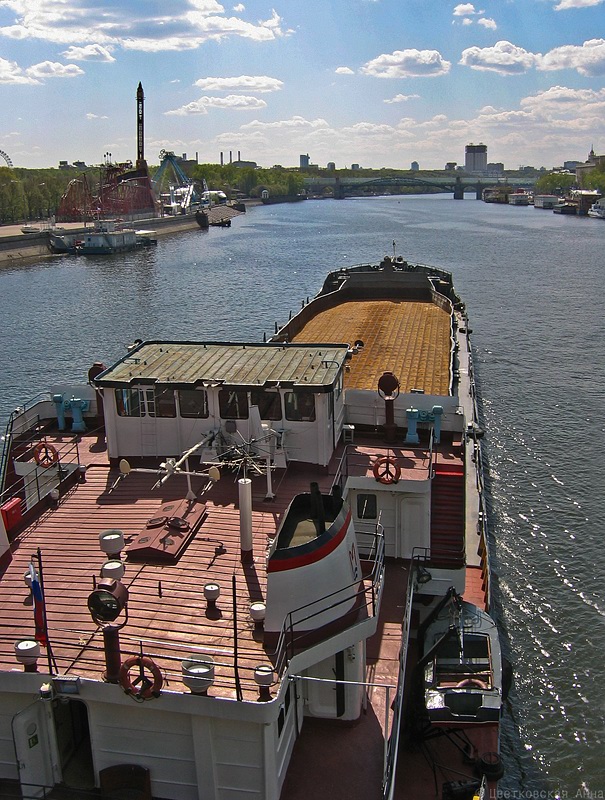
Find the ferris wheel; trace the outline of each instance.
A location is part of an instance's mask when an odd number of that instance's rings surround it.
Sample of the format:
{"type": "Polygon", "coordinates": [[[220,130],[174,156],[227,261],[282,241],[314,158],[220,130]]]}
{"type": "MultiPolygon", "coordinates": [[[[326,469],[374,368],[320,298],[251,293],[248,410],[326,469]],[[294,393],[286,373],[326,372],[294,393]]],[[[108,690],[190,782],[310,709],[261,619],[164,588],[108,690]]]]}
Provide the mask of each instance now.
{"type": "Polygon", "coordinates": [[[10,158],[7,153],[0,149],[0,157],[2,157],[6,163],[9,168],[13,168],[13,164],[11,159],[10,158]]]}

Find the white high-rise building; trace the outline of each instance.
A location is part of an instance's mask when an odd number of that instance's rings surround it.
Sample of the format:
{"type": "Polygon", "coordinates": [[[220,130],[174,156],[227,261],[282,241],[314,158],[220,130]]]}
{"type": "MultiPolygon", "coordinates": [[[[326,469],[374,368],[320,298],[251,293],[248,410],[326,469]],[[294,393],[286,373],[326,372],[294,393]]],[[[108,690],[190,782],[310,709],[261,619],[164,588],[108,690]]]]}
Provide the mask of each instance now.
{"type": "Polygon", "coordinates": [[[486,171],[487,167],[487,146],[481,143],[477,145],[470,143],[465,148],[465,171],[472,173],[481,173],[486,171]]]}

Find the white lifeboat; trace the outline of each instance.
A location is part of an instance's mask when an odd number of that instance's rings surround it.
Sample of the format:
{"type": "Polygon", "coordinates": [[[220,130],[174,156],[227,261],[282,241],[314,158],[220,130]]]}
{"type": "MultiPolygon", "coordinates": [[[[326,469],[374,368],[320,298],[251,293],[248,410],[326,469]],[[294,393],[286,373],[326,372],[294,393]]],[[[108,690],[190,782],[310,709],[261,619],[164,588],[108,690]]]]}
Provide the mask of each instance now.
{"type": "Polygon", "coordinates": [[[311,484],[311,493],[297,495],[290,504],[282,521],[268,557],[266,602],[265,641],[277,638],[285,625],[289,635],[293,635],[295,649],[303,648],[349,625],[357,617],[360,601],[361,570],[355,534],[350,510],[338,491],[330,495],[321,494],[316,484],[311,484]]]}

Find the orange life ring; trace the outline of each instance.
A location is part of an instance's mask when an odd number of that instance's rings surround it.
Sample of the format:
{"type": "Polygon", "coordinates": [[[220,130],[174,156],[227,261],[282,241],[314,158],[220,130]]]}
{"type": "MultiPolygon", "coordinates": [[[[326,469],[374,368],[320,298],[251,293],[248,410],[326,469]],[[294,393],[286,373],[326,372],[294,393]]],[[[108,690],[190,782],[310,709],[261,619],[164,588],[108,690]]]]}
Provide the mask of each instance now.
{"type": "Polygon", "coordinates": [[[478,679],[474,678],[468,678],[456,684],[456,688],[479,688],[485,690],[488,688],[486,683],[478,679]]]}
{"type": "Polygon", "coordinates": [[[37,465],[42,467],[47,468],[57,463],[59,458],[57,449],[52,445],[45,442],[39,442],[34,449],[34,458],[37,465]]]}
{"type": "Polygon", "coordinates": [[[118,681],[126,693],[142,699],[148,699],[159,696],[163,683],[163,677],[159,668],[152,659],[144,656],[133,656],[124,661],[120,668],[118,681]],[[138,675],[132,680],[130,674],[131,669],[136,666],[138,669],[138,675]],[[154,679],[150,680],[145,674],[146,669],[154,679]]]}
{"type": "Polygon", "coordinates": [[[389,457],[381,457],[374,462],[373,469],[374,478],[379,482],[387,485],[399,482],[401,474],[401,469],[396,460],[389,457]]]}

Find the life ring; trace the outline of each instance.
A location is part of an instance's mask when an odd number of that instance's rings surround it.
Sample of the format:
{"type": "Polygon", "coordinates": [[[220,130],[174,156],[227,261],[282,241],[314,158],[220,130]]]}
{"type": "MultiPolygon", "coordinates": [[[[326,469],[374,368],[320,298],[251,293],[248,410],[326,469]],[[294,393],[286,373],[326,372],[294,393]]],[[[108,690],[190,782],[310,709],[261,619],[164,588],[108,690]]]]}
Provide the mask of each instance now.
{"type": "Polygon", "coordinates": [[[149,657],[141,656],[133,656],[124,661],[120,668],[118,681],[126,693],[142,699],[148,699],[159,696],[163,683],[163,676],[158,666],[149,657]],[[138,667],[138,675],[132,680],[130,676],[130,672],[133,667],[138,667]],[[153,681],[146,676],[146,671],[151,674],[153,681]]]}
{"type": "Polygon", "coordinates": [[[476,678],[468,678],[463,680],[456,684],[456,688],[478,688],[484,690],[488,688],[486,683],[476,678]]]}
{"type": "Polygon", "coordinates": [[[34,449],[34,458],[37,465],[42,467],[47,468],[57,463],[59,458],[57,449],[52,445],[45,442],[39,442],[34,449]]]}
{"type": "Polygon", "coordinates": [[[387,485],[399,482],[401,474],[401,469],[396,460],[388,457],[381,457],[374,462],[373,469],[373,473],[376,480],[381,483],[387,485]]]}

